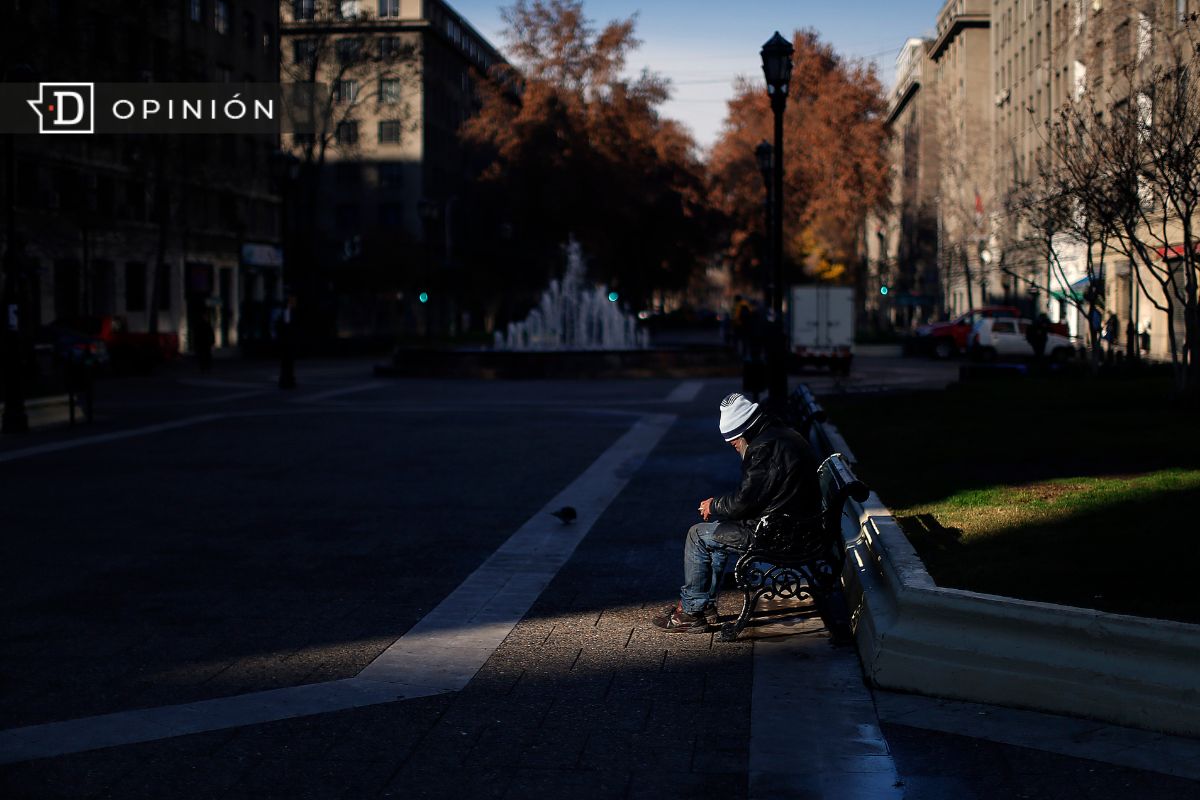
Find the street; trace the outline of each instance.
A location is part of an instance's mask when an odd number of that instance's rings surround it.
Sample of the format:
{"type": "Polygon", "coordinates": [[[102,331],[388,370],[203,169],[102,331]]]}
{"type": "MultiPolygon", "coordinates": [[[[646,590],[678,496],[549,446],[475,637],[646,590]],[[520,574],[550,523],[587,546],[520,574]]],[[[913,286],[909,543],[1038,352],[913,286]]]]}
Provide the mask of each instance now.
{"type": "MultiPolygon", "coordinates": [[[[1038,739],[1039,715],[993,715],[1012,722],[979,727],[980,707],[873,693],[863,685],[853,648],[834,647],[811,610],[802,609],[729,644],[708,635],[668,635],[649,625],[649,615],[678,598],[681,538],[696,520],[696,501],[735,486],[740,465],[717,434],[717,405],[735,380],[507,381],[372,380],[369,361],[300,362],[296,391],[280,392],[271,364],[227,362],[205,377],[185,370],[100,384],[96,423],[0,440],[0,482],[5,487],[0,728],[0,785],[6,797],[573,797],[1176,798],[1200,792],[1197,749],[1186,741],[1101,726],[1125,756],[1104,759],[1075,731],[1038,739]],[[567,525],[548,514],[563,504],[577,508],[580,518],[567,525]]],[[[955,367],[879,356],[862,357],[854,385],[879,388],[945,384],[955,367]]],[[[720,613],[736,614],[741,598],[726,594],[720,613]]]]}

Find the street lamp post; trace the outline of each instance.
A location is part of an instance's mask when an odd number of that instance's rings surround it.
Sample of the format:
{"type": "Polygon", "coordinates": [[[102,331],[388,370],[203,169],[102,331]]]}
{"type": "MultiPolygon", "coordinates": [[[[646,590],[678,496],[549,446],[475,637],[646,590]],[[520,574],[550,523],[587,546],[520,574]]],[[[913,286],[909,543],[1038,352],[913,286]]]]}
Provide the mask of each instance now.
{"type": "Polygon", "coordinates": [[[763,268],[764,310],[773,308],[773,296],[772,251],[774,246],[773,229],[773,205],[772,201],[773,165],[773,146],[764,139],[756,147],[754,153],[759,170],[764,182],[765,194],[764,208],[765,212],[765,236],[767,241],[763,268]]]}
{"type": "Polygon", "coordinates": [[[772,301],[773,320],[768,348],[769,358],[769,386],[771,405],[781,410],[786,404],[787,382],[786,346],[783,327],[782,302],[784,291],[783,267],[783,115],[786,105],[792,69],[793,45],[777,32],[761,49],[763,70],[774,119],[774,142],[773,189],[771,193],[772,229],[772,266],[774,274],[772,301]]]}
{"type": "MultiPolygon", "coordinates": [[[[3,327],[0,333],[4,363],[4,410],[0,426],[0,433],[28,433],[29,427],[25,404],[22,346],[22,329],[25,324],[23,302],[23,244],[16,230],[15,134],[5,134],[4,151],[5,167],[6,237],[3,261],[4,278],[3,289],[3,327]]],[[[7,83],[30,83],[35,77],[33,67],[23,64],[9,66],[4,77],[7,83]]]]}

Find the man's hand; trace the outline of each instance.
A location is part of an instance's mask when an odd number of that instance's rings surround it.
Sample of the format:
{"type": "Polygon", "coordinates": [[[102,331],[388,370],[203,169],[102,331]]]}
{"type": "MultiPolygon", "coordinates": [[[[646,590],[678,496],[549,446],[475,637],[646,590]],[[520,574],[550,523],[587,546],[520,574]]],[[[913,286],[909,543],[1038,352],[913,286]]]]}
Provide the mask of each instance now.
{"type": "Polygon", "coordinates": [[[698,510],[705,521],[709,520],[711,513],[711,506],[714,499],[711,497],[701,502],[698,510]]]}

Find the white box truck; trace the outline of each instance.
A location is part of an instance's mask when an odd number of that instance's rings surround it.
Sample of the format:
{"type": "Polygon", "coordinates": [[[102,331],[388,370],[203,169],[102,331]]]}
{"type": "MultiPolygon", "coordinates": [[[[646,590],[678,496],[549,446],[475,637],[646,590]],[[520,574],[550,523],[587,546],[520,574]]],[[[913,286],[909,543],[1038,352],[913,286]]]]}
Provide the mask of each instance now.
{"type": "Polygon", "coordinates": [[[828,366],[834,373],[849,374],[853,356],[854,314],[854,287],[817,284],[791,287],[788,314],[790,339],[791,363],[796,366],[828,366]]]}

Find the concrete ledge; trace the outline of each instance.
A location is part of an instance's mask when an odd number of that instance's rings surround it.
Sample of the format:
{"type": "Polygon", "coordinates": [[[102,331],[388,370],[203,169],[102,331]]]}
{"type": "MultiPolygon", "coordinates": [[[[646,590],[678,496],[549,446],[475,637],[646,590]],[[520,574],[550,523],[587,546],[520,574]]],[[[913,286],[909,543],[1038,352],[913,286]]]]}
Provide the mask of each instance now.
{"type": "MultiPolygon", "coordinates": [[[[1072,715],[1167,733],[1200,736],[1200,625],[1129,616],[937,587],[885,505],[873,494],[862,504],[851,502],[842,523],[849,555],[843,575],[853,615],[855,635],[867,677],[874,686],[940,697],[1072,715]]],[[[825,425],[820,437],[853,461],[845,442],[832,425],[825,425]]]]}

